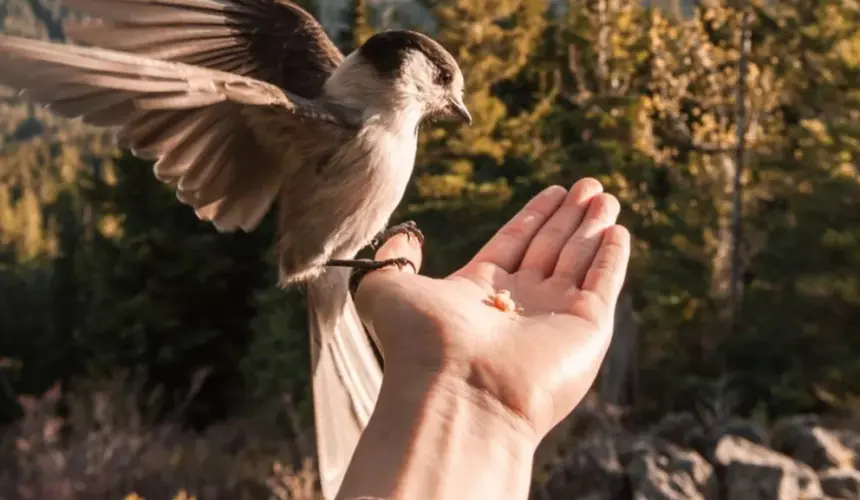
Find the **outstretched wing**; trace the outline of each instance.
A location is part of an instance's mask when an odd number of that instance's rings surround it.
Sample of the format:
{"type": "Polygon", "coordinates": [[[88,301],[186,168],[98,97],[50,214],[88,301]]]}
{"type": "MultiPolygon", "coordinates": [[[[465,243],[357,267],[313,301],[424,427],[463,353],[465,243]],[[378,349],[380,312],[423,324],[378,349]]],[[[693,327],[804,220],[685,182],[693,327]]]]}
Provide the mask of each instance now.
{"type": "Polygon", "coordinates": [[[343,60],[343,56],[313,16],[295,4],[285,0],[62,0],[67,6],[101,19],[66,24],[66,36],[78,43],[123,51],[151,58],[179,62],[237,74],[268,82],[296,95],[310,99],[318,96],[326,79],[343,60]]]}
{"type": "Polygon", "coordinates": [[[95,48],[80,47],[0,35],[0,84],[22,91],[25,97],[47,105],[54,113],[66,117],[81,117],[84,122],[98,126],[117,126],[118,144],[142,158],[157,160],[154,168],[157,179],[174,187],[180,200],[193,207],[199,218],[212,222],[220,231],[251,230],[257,226],[277,196],[285,173],[284,158],[290,147],[301,147],[356,124],[343,112],[294,95],[268,83],[233,74],[95,48]]]}

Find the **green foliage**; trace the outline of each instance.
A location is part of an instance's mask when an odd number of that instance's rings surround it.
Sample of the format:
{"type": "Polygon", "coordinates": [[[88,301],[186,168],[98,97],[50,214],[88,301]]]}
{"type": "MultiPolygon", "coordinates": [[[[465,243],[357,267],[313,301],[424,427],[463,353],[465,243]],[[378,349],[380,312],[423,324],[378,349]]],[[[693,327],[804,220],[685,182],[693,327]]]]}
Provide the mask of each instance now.
{"type": "Polygon", "coordinates": [[[289,395],[296,404],[299,416],[306,422],[312,422],[312,400],[310,390],[310,347],[307,332],[307,316],[303,295],[298,291],[267,287],[257,297],[258,313],[251,323],[253,338],[240,365],[246,383],[250,409],[258,415],[275,416],[282,410],[284,395],[289,395]]]}
{"type": "Polygon", "coordinates": [[[202,369],[212,370],[200,393],[202,419],[224,416],[237,402],[243,386],[238,367],[252,335],[250,324],[255,315],[254,293],[269,282],[263,250],[272,237],[270,232],[219,234],[208,225],[198,220],[189,208],[177,202],[170,190],[153,177],[150,164],[125,155],[118,164],[116,185],[95,185],[91,195],[100,214],[119,214],[122,218],[122,235],[117,238],[99,237],[94,244],[94,260],[98,265],[91,268],[88,313],[76,331],[76,340],[86,351],[91,376],[106,376],[118,367],[144,365],[152,378],[151,383],[164,386],[172,398],[184,392],[194,373],[202,369]]]}
{"type": "Polygon", "coordinates": [[[487,3],[458,0],[422,2],[438,26],[444,27],[434,36],[457,58],[465,77],[465,101],[473,117],[472,126],[442,124],[424,127],[420,137],[415,180],[397,217],[415,219],[427,235],[425,263],[428,274],[449,273],[479,247],[498,227],[500,221],[514,213],[515,206],[539,190],[545,171],[554,167],[552,154],[541,132],[540,121],[548,116],[555,97],[553,82],[545,70],[531,67],[529,63],[539,63],[545,36],[548,2],[541,0],[506,0],[487,3]]]}
{"type": "Polygon", "coordinates": [[[11,419],[18,414],[15,399],[17,391],[38,393],[64,374],[57,369],[63,362],[66,353],[65,344],[56,334],[55,325],[51,320],[52,298],[52,276],[45,266],[19,265],[12,267],[0,267],[0,423],[11,419]]]}
{"type": "Polygon", "coordinates": [[[750,29],[754,33],[744,105],[746,113],[743,213],[742,272],[746,285],[740,328],[732,331],[724,320],[730,267],[730,199],[736,162],[740,11],[716,6],[701,8],[688,19],[672,20],[632,2],[581,3],[567,11],[567,32],[561,29],[558,61],[569,69],[564,104],[550,123],[561,127],[568,156],[586,162],[574,177],[587,173],[599,175],[625,206],[623,220],[637,238],[628,286],[637,304],[637,315],[645,332],[642,353],[644,406],[659,412],[688,405],[709,380],[726,373],[735,374],[740,412],[764,403],[771,414],[825,408],[812,389],[822,384],[844,395],[859,389],[846,381],[855,375],[854,341],[844,338],[847,325],[856,320],[858,283],[847,266],[856,265],[855,224],[858,215],[856,130],[851,128],[858,109],[848,82],[857,82],[855,56],[857,7],[839,1],[830,5],[827,20],[810,2],[756,9],[750,29]]]}

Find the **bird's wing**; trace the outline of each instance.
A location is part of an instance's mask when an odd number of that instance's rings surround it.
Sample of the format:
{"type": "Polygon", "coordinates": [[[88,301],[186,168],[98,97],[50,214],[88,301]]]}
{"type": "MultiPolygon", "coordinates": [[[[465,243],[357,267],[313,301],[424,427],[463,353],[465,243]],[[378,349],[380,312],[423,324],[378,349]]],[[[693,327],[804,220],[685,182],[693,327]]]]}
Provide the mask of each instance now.
{"type": "Polygon", "coordinates": [[[67,6],[102,19],[73,22],[66,24],[66,36],[78,43],[123,51],[157,59],[179,62],[233,73],[265,81],[302,97],[310,99],[318,96],[326,79],[343,60],[343,56],[314,17],[295,4],[285,0],[62,0],[67,6]]]}
{"type": "Polygon", "coordinates": [[[154,170],[157,178],[175,188],[179,199],[192,207],[201,219],[211,221],[220,231],[251,230],[258,225],[276,197],[284,175],[283,154],[292,145],[296,147],[319,141],[320,135],[348,127],[357,118],[341,110],[301,98],[265,82],[233,74],[95,48],[73,46],[0,35],[0,84],[21,91],[28,99],[47,105],[54,113],[66,117],[81,117],[84,122],[98,126],[116,126],[118,144],[142,158],[156,160],[154,170]],[[272,143],[273,127],[282,134],[281,143],[272,143]],[[261,124],[267,124],[267,130],[260,132],[261,124]]]}

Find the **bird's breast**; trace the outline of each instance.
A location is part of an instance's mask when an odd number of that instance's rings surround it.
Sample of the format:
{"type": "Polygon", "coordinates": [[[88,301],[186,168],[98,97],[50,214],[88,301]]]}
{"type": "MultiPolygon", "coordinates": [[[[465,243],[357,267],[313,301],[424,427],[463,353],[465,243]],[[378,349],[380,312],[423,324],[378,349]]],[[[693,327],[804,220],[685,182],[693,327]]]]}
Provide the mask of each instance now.
{"type": "Polygon", "coordinates": [[[393,213],[402,200],[413,170],[418,142],[411,133],[401,134],[380,128],[375,130],[371,128],[364,131],[350,149],[357,156],[350,160],[347,177],[352,187],[348,193],[344,191],[344,198],[351,200],[349,211],[342,220],[341,231],[343,237],[341,249],[346,255],[365,247],[378,233],[386,228],[393,213]]]}
{"type": "Polygon", "coordinates": [[[383,228],[392,213],[401,202],[413,171],[417,146],[417,142],[411,131],[397,132],[392,132],[384,130],[368,131],[368,145],[370,150],[367,175],[367,201],[373,211],[379,212],[379,218],[385,219],[380,223],[383,228]]]}
{"type": "Polygon", "coordinates": [[[413,171],[417,146],[416,137],[408,130],[396,132],[382,131],[378,133],[378,140],[373,140],[374,169],[378,171],[373,174],[379,176],[383,183],[388,184],[387,188],[394,191],[398,200],[402,197],[413,171]]]}

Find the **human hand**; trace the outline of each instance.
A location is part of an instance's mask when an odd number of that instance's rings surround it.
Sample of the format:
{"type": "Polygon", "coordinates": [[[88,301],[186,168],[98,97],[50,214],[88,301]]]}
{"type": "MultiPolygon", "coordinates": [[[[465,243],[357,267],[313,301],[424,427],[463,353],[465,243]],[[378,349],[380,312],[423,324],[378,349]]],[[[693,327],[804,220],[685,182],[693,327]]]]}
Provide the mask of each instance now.
{"type": "MultiPolygon", "coordinates": [[[[435,279],[388,267],[365,276],[355,296],[359,312],[379,342],[386,362],[382,393],[409,394],[434,384],[474,401],[531,435],[535,444],[580,402],[594,381],[611,339],[614,310],[626,273],[631,248],[628,230],[615,224],[620,209],[616,198],[603,192],[600,182],[587,178],[576,183],[569,192],[558,186],[547,188],[524,207],[463,268],[443,279],[435,279]],[[498,290],[508,290],[523,312],[505,312],[486,303],[498,290]]],[[[420,269],[422,251],[415,240],[399,236],[391,239],[377,251],[376,259],[407,257],[420,269]]]]}
{"type": "MultiPolygon", "coordinates": [[[[592,384],[610,342],[615,305],[624,279],[631,249],[628,231],[615,224],[620,204],[592,178],[577,182],[569,192],[559,186],[551,187],[534,198],[495,235],[466,266],[445,279],[434,279],[391,267],[365,275],[356,293],[356,304],[365,323],[378,340],[385,359],[383,382],[374,412],[358,444],[337,498],[419,498],[437,500],[465,498],[527,498],[534,449],[547,432],[579,403],[592,384]],[[501,290],[508,290],[522,312],[504,311],[487,304],[489,298],[501,290]]],[[[421,249],[415,240],[401,235],[386,242],[377,252],[377,260],[406,256],[420,269],[421,249]]]]}

